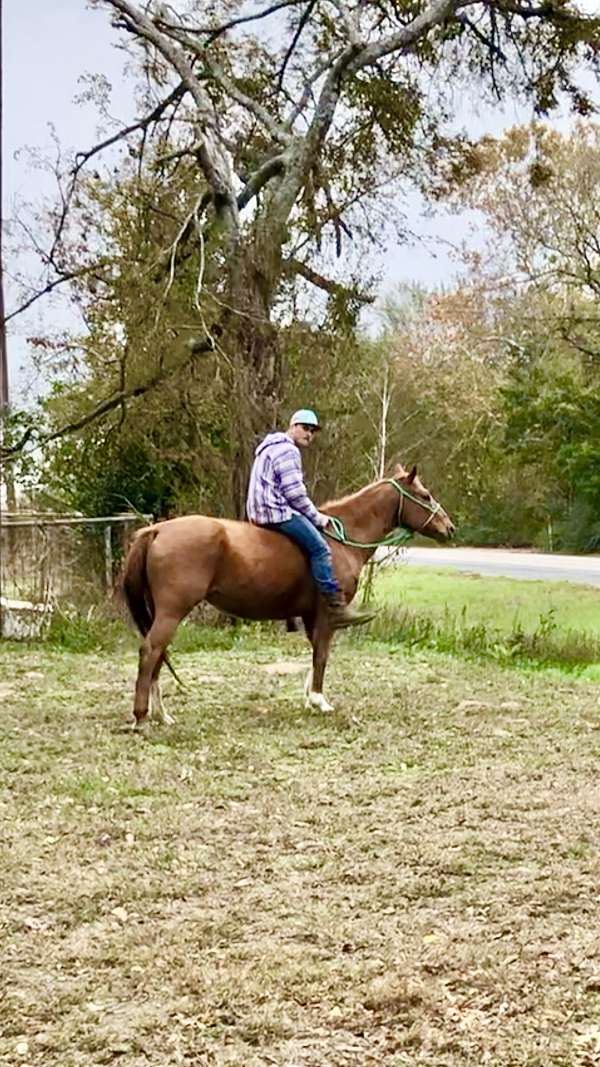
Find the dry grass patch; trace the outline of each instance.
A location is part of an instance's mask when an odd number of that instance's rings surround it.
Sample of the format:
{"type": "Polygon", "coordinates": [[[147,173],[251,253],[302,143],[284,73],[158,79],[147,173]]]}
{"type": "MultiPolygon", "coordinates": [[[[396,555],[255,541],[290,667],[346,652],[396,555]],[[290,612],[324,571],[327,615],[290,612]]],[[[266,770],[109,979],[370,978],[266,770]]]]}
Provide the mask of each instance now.
{"type": "Polygon", "coordinates": [[[189,688],[182,694],[166,683],[177,726],[133,736],[122,728],[130,709],[135,661],[1,648],[4,738],[1,760],[2,856],[0,1062],[21,1067],[91,1067],[114,1062],[127,1067],[164,1067],[178,1064],[294,1067],[512,1065],[588,1067],[600,1056],[599,724],[596,692],[556,674],[525,674],[339,642],[329,680],[340,709],[327,717],[302,710],[297,664],[303,647],[294,638],[254,651],[187,655],[177,661],[189,688]]]}

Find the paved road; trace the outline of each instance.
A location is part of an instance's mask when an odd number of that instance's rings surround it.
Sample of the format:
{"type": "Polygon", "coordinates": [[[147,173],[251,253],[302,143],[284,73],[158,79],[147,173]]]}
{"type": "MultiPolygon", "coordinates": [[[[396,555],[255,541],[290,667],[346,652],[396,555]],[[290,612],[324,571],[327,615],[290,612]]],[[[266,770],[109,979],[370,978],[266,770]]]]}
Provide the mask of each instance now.
{"type": "Polygon", "coordinates": [[[564,581],[596,586],[600,586],[600,556],[578,556],[556,555],[515,550],[453,547],[410,547],[403,553],[409,565],[454,568],[462,572],[509,577],[518,579],[564,581]]]}

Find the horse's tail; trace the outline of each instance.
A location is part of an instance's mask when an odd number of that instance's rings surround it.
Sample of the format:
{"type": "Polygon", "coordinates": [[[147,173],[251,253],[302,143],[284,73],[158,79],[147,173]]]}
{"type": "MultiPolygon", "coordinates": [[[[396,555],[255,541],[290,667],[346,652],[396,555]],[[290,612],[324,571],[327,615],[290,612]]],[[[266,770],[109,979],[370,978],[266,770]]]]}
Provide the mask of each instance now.
{"type": "MultiPolygon", "coordinates": [[[[122,587],[125,600],[132,618],[142,637],[146,636],[152,626],[155,616],[155,606],[147,575],[147,556],[149,548],[158,531],[157,526],[151,526],[138,531],[135,535],[125,560],[122,576],[122,587]]],[[[181,687],[185,689],[165,650],[163,660],[170,672],[181,687]]]]}
{"type": "Polygon", "coordinates": [[[156,534],[156,528],[151,526],[137,532],[126,557],[122,577],[122,587],[125,600],[132,618],[140,633],[144,638],[149,631],[154,620],[155,608],[151,590],[148,582],[146,566],[148,550],[156,534]]]}

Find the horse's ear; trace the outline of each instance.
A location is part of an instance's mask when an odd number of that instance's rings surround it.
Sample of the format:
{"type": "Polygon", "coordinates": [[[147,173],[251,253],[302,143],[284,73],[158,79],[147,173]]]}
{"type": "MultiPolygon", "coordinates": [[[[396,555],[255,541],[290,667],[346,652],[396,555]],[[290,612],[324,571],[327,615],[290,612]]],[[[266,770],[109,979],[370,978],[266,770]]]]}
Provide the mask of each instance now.
{"type": "Polygon", "coordinates": [[[401,462],[397,462],[394,467],[393,473],[395,478],[400,479],[406,476],[407,473],[401,462]]]}
{"type": "Polygon", "coordinates": [[[411,470],[408,476],[407,481],[408,484],[412,484],[417,474],[417,469],[416,465],[414,465],[411,470]]]}

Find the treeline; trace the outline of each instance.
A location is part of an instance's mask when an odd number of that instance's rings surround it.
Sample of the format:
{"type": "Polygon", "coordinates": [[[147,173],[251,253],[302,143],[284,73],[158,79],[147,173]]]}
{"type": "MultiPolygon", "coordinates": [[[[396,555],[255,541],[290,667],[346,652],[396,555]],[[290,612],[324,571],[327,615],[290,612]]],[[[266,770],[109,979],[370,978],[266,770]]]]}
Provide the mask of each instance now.
{"type": "MultiPolygon", "coordinates": [[[[319,315],[300,301],[278,325],[281,366],[277,404],[269,403],[270,418],[283,425],[290,411],[302,404],[317,408],[326,430],[306,459],[307,482],[318,501],[344,493],[376,477],[393,458],[420,465],[424,478],[456,518],[461,541],[589,551],[600,546],[600,210],[596,193],[600,178],[600,127],[583,121],[567,136],[540,124],[512,130],[500,140],[484,139],[471,153],[463,171],[438,174],[436,193],[441,209],[455,211],[461,228],[468,217],[485,237],[474,253],[465,242],[459,283],[440,292],[407,286],[388,301],[376,339],[361,331],[358,307],[330,299],[319,315]]],[[[126,264],[139,262],[141,246],[160,246],[161,236],[142,203],[95,182],[87,188],[89,222],[108,237],[120,262],[118,288],[92,302],[86,278],[87,336],[70,363],[63,350],[60,364],[48,339],[35,340],[41,359],[54,358],[53,387],[34,415],[16,415],[9,430],[16,439],[29,418],[48,433],[77,420],[102,395],[118,346],[121,365],[156,368],[157,386],[112,408],[106,417],[49,441],[18,470],[22,486],[54,505],[97,515],[132,506],[158,517],[193,511],[232,515],[240,492],[235,487],[238,435],[232,432],[241,396],[231,389],[234,354],[216,337],[212,348],[159,377],[170,358],[167,335],[162,353],[150,350],[152,307],[159,291],[140,290],[126,264]]],[[[181,266],[168,294],[172,322],[182,318],[196,275],[181,266]]],[[[260,412],[253,412],[252,425],[261,425],[260,412]]]]}

